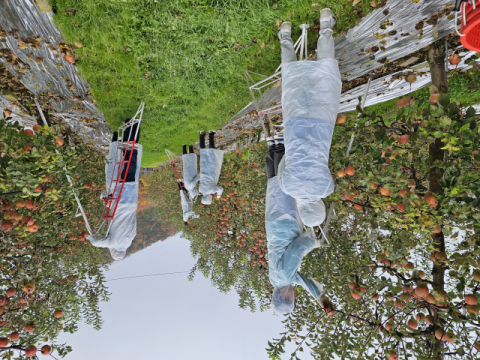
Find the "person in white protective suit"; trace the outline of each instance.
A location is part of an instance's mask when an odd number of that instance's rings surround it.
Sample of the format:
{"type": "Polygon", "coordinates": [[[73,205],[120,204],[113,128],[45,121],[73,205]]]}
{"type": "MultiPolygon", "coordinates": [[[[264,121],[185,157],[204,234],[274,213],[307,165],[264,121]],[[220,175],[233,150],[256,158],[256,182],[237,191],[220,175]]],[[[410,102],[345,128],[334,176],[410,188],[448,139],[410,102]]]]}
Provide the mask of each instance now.
{"type": "Polygon", "coordinates": [[[198,190],[195,188],[200,179],[197,169],[198,169],[197,162],[197,156],[194,152],[193,145],[189,145],[187,154],[187,145],[183,145],[183,153],[182,157],[183,163],[183,175],[184,185],[187,190],[193,199],[198,195],[198,190]]]}
{"type": "Polygon", "coordinates": [[[184,225],[188,227],[188,222],[191,218],[192,219],[200,217],[194,213],[192,209],[193,209],[193,199],[190,194],[185,187],[183,180],[179,179],[178,184],[180,193],[181,203],[183,213],[183,217],[184,225]]]}
{"type": "Polygon", "coordinates": [[[192,210],[193,206],[193,200],[199,193],[196,186],[200,179],[197,169],[197,156],[194,152],[193,145],[189,145],[188,154],[187,151],[187,145],[183,145],[183,153],[182,157],[183,163],[183,174],[184,178],[179,187],[183,212],[183,220],[186,227],[190,218],[199,218],[192,210]],[[183,185],[184,189],[181,189],[183,185]]]}
{"type": "Polygon", "coordinates": [[[200,179],[199,192],[203,195],[202,198],[201,203],[205,205],[210,205],[212,202],[212,195],[216,194],[218,199],[220,198],[223,192],[223,188],[217,185],[222,166],[224,151],[215,149],[214,137],[215,133],[214,131],[209,131],[209,148],[207,149],[205,145],[205,134],[202,130],[200,133],[200,179]]]}
{"type": "Polygon", "coordinates": [[[291,34],[291,23],[287,22],[283,23],[279,29],[278,34],[281,44],[282,58],[282,100],[285,146],[285,156],[279,165],[278,176],[279,185],[283,192],[291,196],[296,200],[300,215],[304,224],[308,226],[315,226],[320,225],[320,218],[316,215],[320,209],[324,208],[323,199],[334,191],[334,182],[328,166],[329,154],[332,137],[338,111],[342,86],[338,63],[335,59],[334,42],[332,35],[332,29],[336,21],[331,10],[327,8],[320,11],[320,34],[317,45],[317,61],[297,61],[291,34]]]}
{"type": "MultiPolygon", "coordinates": [[[[267,167],[267,187],[265,221],[267,237],[269,274],[269,279],[274,288],[272,299],[272,304],[276,312],[285,314],[291,312],[294,307],[294,285],[301,285],[322,305],[322,286],[314,280],[309,279],[299,272],[300,266],[304,256],[314,249],[320,246],[320,241],[316,237],[311,228],[306,232],[302,234],[303,225],[297,210],[295,199],[281,190],[279,182],[278,171],[278,165],[284,154],[283,139],[277,136],[275,142],[271,138],[267,139],[269,146],[269,153],[266,159],[267,167]]],[[[323,212],[323,219],[326,213],[323,212]]]]}
{"type": "MultiPolygon", "coordinates": [[[[132,157],[121,196],[117,208],[110,230],[107,236],[96,235],[94,236],[87,236],[93,246],[105,248],[109,248],[111,256],[115,260],[120,260],[124,258],[127,250],[136,236],[137,230],[137,221],[136,214],[138,201],[139,181],[139,177],[143,147],[138,142],[140,134],[140,128],[136,140],[136,146],[133,152],[132,157]]],[[[110,148],[106,166],[106,186],[109,187],[112,179],[117,177],[117,169],[115,165],[115,157],[118,156],[117,161],[121,161],[120,155],[116,153],[117,145],[118,133],[114,132],[112,142],[110,148]]],[[[132,133],[131,138],[135,135],[138,124],[135,124],[124,131],[123,141],[127,141],[132,133]]],[[[101,199],[112,195],[106,190],[102,192],[101,199]]],[[[126,168],[126,163],[121,173],[122,178],[125,176],[126,168]]],[[[121,187],[117,185],[116,195],[118,195],[121,187]]],[[[127,151],[126,160],[130,155],[130,151],[127,151]]],[[[125,120],[127,123],[130,119],[125,120]]]]}

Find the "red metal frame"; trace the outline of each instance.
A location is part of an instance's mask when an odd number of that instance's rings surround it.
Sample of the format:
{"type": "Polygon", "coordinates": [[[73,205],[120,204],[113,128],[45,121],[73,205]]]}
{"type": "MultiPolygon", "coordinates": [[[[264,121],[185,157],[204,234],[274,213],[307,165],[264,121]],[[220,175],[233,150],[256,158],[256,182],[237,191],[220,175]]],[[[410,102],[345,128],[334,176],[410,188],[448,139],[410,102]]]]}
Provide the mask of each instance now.
{"type": "Polygon", "coordinates": [[[465,35],[460,38],[462,45],[467,49],[479,52],[480,50],[480,2],[476,0],[474,7],[473,1],[470,3],[462,3],[461,9],[462,15],[462,24],[460,32],[465,35]]]}
{"type": "Polygon", "coordinates": [[[177,182],[178,182],[181,189],[184,193],[187,197],[188,196],[188,192],[184,185],[183,181],[181,181],[182,179],[178,172],[176,167],[176,163],[172,160],[171,163],[171,165],[173,169],[176,179],[177,177],[177,182]]]}

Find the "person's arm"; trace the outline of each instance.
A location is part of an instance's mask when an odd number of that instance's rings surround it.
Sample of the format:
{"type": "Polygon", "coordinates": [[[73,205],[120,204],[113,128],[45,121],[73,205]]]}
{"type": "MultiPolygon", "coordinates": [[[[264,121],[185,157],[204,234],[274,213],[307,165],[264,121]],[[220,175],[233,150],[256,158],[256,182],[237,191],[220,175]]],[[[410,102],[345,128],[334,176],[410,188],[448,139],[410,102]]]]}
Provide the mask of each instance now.
{"type": "Polygon", "coordinates": [[[315,239],[311,237],[306,233],[294,239],[286,248],[282,256],[277,263],[277,267],[278,271],[283,273],[284,277],[290,279],[294,279],[300,266],[303,259],[311,250],[313,250],[316,243],[315,239]]]}
{"type": "Polygon", "coordinates": [[[197,172],[197,174],[194,178],[192,182],[193,186],[192,184],[193,187],[197,185],[197,184],[200,180],[200,176],[197,172]]]}
{"type": "Polygon", "coordinates": [[[180,189],[180,193],[182,208],[183,212],[185,213],[191,210],[193,206],[193,201],[187,196],[185,194],[182,189],[181,191],[180,189]]]}
{"type": "Polygon", "coordinates": [[[137,150],[137,158],[136,165],[137,163],[135,178],[135,183],[138,184],[139,182],[140,173],[142,157],[143,153],[143,146],[140,144],[136,144],[135,147],[137,150]]]}
{"type": "Polygon", "coordinates": [[[321,285],[318,283],[314,281],[309,279],[298,271],[294,279],[294,283],[298,285],[300,285],[306,290],[318,301],[323,293],[323,289],[321,285]]]}
{"type": "Polygon", "coordinates": [[[216,193],[218,198],[219,197],[223,194],[223,187],[216,185],[213,190],[213,193],[216,193]]]}
{"type": "Polygon", "coordinates": [[[87,238],[91,243],[94,247],[107,248],[109,248],[113,246],[113,240],[111,235],[103,236],[96,235],[94,236],[88,235],[87,238]]]}
{"type": "Polygon", "coordinates": [[[215,183],[219,183],[218,182],[221,172],[222,164],[223,162],[224,152],[221,150],[216,149],[214,150],[215,158],[215,183]]]}

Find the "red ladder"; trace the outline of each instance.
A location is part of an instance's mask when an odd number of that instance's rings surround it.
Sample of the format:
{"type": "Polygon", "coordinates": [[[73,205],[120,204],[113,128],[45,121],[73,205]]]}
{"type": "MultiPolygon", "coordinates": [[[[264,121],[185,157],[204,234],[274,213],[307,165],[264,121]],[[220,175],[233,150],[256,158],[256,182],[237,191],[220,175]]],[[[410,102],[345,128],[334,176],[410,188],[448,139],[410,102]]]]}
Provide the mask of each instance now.
{"type": "Polygon", "coordinates": [[[104,218],[112,220],[114,218],[119,201],[122,195],[123,189],[131,162],[135,146],[135,140],[131,140],[126,142],[125,148],[123,151],[123,156],[121,161],[115,162],[114,170],[117,169],[117,176],[115,180],[112,176],[112,179],[108,189],[111,189],[113,184],[115,184],[114,189],[111,196],[107,198],[107,202],[108,210],[104,218]],[[117,188],[120,182],[121,186],[117,197],[115,196],[117,188]],[[122,172],[125,166],[126,163],[125,173],[122,178],[122,172]],[[127,153],[130,149],[129,158],[126,160],[127,153]]]}

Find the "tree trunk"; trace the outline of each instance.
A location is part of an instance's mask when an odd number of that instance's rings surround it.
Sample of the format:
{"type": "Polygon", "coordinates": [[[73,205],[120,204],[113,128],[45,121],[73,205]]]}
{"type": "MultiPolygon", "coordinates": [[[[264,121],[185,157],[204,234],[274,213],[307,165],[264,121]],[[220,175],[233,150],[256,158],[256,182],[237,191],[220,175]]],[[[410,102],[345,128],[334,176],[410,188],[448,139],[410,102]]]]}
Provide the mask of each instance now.
{"type": "Polygon", "coordinates": [[[440,93],[448,93],[448,82],[446,70],[445,57],[445,49],[444,45],[443,40],[440,40],[435,43],[431,45],[430,49],[428,50],[427,57],[431,73],[432,83],[436,86],[440,93]]]}
{"type": "MultiPolygon", "coordinates": [[[[432,45],[428,51],[427,57],[431,73],[432,81],[433,85],[442,93],[448,93],[448,80],[445,65],[445,51],[443,41],[438,41],[432,45]]],[[[429,178],[428,191],[437,194],[444,192],[440,181],[444,174],[443,169],[431,166],[429,174],[429,178]]],[[[444,290],[444,281],[445,269],[443,265],[433,264],[432,274],[434,279],[432,287],[436,290],[444,290]]],[[[432,164],[437,160],[444,161],[444,150],[441,149],[444,145],[440,139],[435,139],[437,140],[429,145],[429,154],[432,164]]],[[[431,235],[435,247],[440,251],[445,252],[445,244],[443,232],[431,235]]]]}
{"type": "MultiPolygon", "coordinates": [[[[440,93],[448,93],[448,80],[445,61],[445,50],[443,41],[438,41],[432,44],[427,54],[427,59],[429,64],[433,85],[438,89],[440,93]]],[[[444,170],[433,166],[429,170],[429,176],[428,191],[434,194],[439,194],[444,192],[440,181],[444,174],[444,170]]],[[[433,282],[432,286],[435,291],[444,290],[445,280],[445,268],[444,264],[434,262],[432,270],[433,282]]],[[[429,144],[429,154],[432,165],[437,160],[444,161],[445,153],[441,148],[444,146],[441,139],[436,139],[434,143],[429,144]]],[[[432,234],[433,245],[437,251],[445,252],[445,241],[443,231],[437,234],[432,234]]],[[[435,340],[432,346],[438,349],[443,347],[442,341],[435,340]]],[[[443,319],[438,319],[435,310],[435,319],[443,324],[443,319]]]]}

